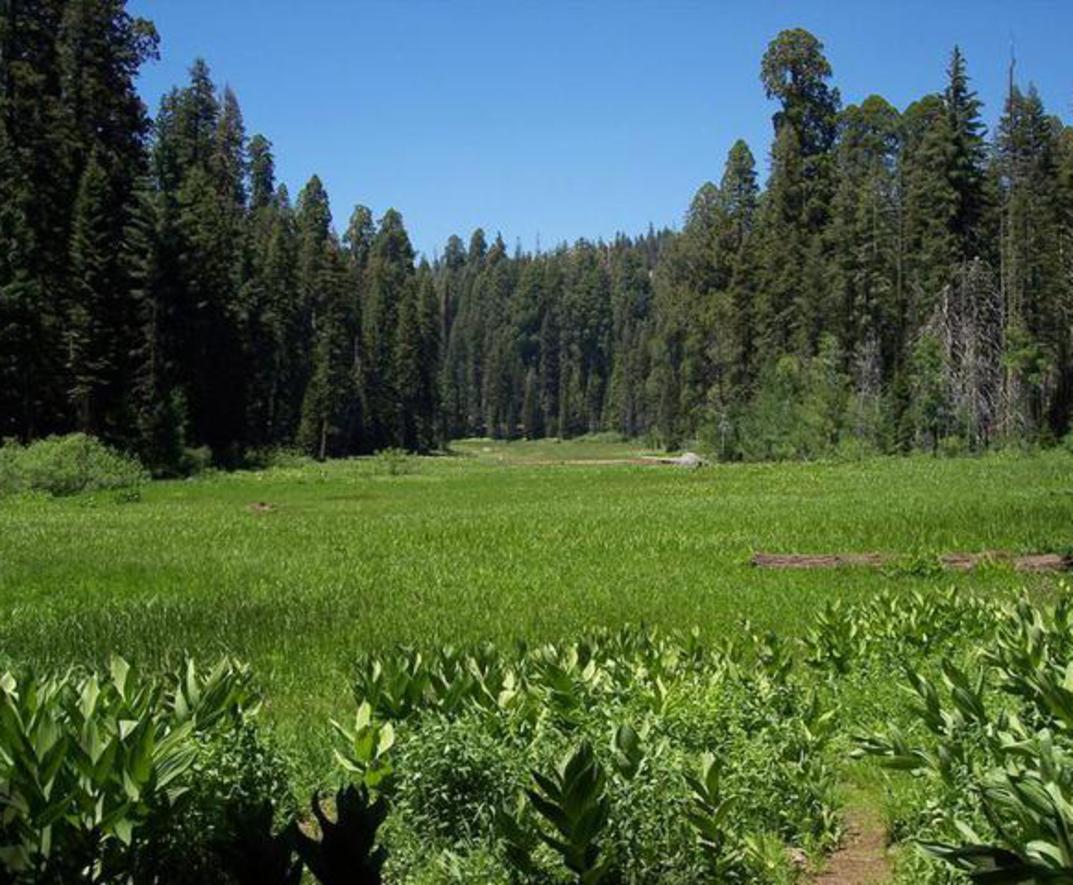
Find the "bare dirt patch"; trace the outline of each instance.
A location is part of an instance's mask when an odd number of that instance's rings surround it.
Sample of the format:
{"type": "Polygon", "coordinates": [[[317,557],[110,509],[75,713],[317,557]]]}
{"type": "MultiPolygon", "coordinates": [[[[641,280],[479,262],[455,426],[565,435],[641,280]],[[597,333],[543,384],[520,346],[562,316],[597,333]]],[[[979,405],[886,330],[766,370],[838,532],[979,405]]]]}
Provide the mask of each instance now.
{"type": "MultiPolygon", "coordinates": [[[[876,568],[898,564],[898,557],[888,554],[874,553],[818,554],[775,554],[762,552],[754,554],[750,561],[751,565],[761,568],[786,569],[828,569],[846,567],[865,567],[876,568]]],[[[1073,557],[1060,554],[1034,554],[1017,556],[1007,551],[986,551],[977,553],[955,553],[940,555],[937,562],[944,568],[959,571],[969,571],[985,564],[1008,563],[1017,571],[1034,572],[1066,571],[1073,570],[1073,557]]]]}
{"type": "Polygon", "coordinates": [[[873,811],[861,809],[850,809],[847,816],[847,831],[839,848],[829,858],[823,870],[814,877],[812,881],[821,885],[869,885],[889,881],[891,870],[885,830],[873,811]]]}
{"type": "Polygon", "coordinates": [[[651,459],[640,457],[632,457],[630,458],[605,458],[575,459],[544,459],[520,460],[509,462],[517,466],[599,466],[622,465],[648,465],[654,463],[651,459]]]}
{"type": "Polygon", "coordinates": [[[247,510],[252,513],[258,514],[271,512],[275,510],[275,506],[273,504],[265,502],[254,502],[247,505],[247,510]]]}
{"type": "Polygon", "coordinates": [[[691,453],[678,457],[664,457],[652,455],[616,458],[530,459],[523,459],[507,462],[521,466],[545,466],[549,465],[592,466],[626,465],[645,466],[672,466],[693,469],[704,465],[708,462],[691,453]]]}

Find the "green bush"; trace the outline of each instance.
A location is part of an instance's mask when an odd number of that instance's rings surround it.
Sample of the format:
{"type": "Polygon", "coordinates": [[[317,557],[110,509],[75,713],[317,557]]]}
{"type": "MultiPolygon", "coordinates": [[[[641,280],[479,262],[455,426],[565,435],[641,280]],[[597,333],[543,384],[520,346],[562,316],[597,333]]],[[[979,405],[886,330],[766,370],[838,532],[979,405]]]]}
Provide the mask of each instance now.
{"type": "Polygon", "coordinates": [[[9,441],[0,448],[0,494],[39,492],[58,497],[105,490],[116,491],[122,500],[136,500],[141,485],[148,479],[148,473],[135,457],[118,452],[86,434],[77,433],[59,437],[48,437],[25,446],[9,441]]]}
{"type": "Polygon", "coordinates": [[[314,459],[296,448],[269,448],[251,449],[244,454],[243,465],[249,469],[298,468],[314,464],[314,459]]]}
{"type": "Polygon", "coordinates": [[[419,739],[405,743],[399,750],[397,764],[401,772],[411,775],[400,777],[395,800],[397,811],[409,824],[423,833],[449,843],[476,840],[489,833],[498,810],[527,785],[528,773],[524,751],[490,732],[481,716],[471,713],[454,720],[434,715],[422,720],[419,739]]]}
{"type": "Polygon", "coordinates": [[[410,454],[401,448],[392,447],[381,450],[374,454],[372,459],[377,472],[389,476],[396,476],[411,473],[414,469],[414,460],[410,454]]]}
{"type": "MultiPolygon", "coordinates": [[[[513,655],[485,646],[467,652],[447,649],[425,655],[403,648],[396,655],[364,660],[357,669],[356,695],[399,724],[394,809],[390,824],[394,876],[404,881],[429,868],[429,856],[466,862],[498,849],[504,858],[501,879],[520,869],[549,882],[569,871],[589,882],[631,875],[638,881],[693,882],[706,876],[705,852],[687,817],[690,773],[704,751],[726,758],[725,786],[738,800],[732,818],[714,823],[727,847],[727,868],[744,881],[775,881],[786,871],[771,847],[774,841],[816,853],[831,848],[839,832],[834,770],[829,761],[832,712],[801,684],[816,679],[808,669],[792,672],[793,659],[763,640],[764,665],[752,668],[750,648],[719,650],[704,646],[695,634],[671,636],[650,629],[595,632],[579,642],[537,647],[513,655]]],[[[827,676],[838,672],[825,658],[819,665],[827,676]]]]}
{"type": "Polygon", "coordinates": [[[183,449],[179,462],[178,469],[179,474],[183,476],[197,476],[210,470],[214,465],[213,451],[207,446],[187,447],[183,449]]]}
{"type": "Polygon", "coordinates": [[[249,720],[228,729],[197,736],[187,792],[178,806],[160,804],[148,821],[137,858],[135,881],[153,881],[162,885],[195,885],[205,882],[241,883],[246,856],[259,848],[255,841],[285,830],[299,809],[292,791],[292,771],[284,757],[249,720]]]}
{"type": "Polygon", "coordinates": [[[858,755],[873,757],[890,770],[913,773],[918,783],[915,792],[901,795],[894,829],[902,838],[914,840],[932,864],[920,859],[910,871],[920,881],[947,881],[949,873],[934,863],[939,860],[977,881],[1001,883],[1073,880],[1073,712],[1070,677],[1073,667],[1073,605],[1065,593],[1054,608],[1041,609],[1025,600],[1003,611],[981,653],[967,657],[963,666],[944,658],[935,673],[932,668],[904,666],[912,698],[908,727],[893,722],[859,739],[858,755]]]}
{"type": "Polygon", "coordinates": [[[939,439],[936,451],[937,454],[943,457],[959,457],[964,455],[967,451],[967,447],[964,440],[959,435],[947,435],[939,439]]]}

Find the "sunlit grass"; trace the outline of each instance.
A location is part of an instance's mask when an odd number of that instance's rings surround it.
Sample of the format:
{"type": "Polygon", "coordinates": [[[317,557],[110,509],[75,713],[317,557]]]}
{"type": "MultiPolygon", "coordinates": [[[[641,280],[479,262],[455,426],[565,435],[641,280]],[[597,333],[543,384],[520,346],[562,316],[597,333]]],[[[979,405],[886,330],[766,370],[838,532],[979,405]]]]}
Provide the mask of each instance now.
{"type": "Polygon", "coordinates": [[[957,584],[989,591],[1055,584],[1054,576],[1028,577],[998,566],[967,575],[859,570],[792,572],[756,570],[747,563],[753,551],[798,552],[882,551],[923,560],[939,552],[1005,549],[1017,552],[1068,550],[1073,539],[1073,460],[1066,453],[953,460],[920,457],[841,464],[726,465],[688,471],[666,466],[595,463],[637,457],[643,447],[606,441],[503,444],[477,440],[459,445],[455,455],[414,460],[408,472],[393,476],[368,459],[152,484],[138,503],[120,504],[105,495],[64,499],[25,498],[0,501],[0,656],[40,667],[101,660],[114,651],[155,667],[189,652],[206,659],[227,651],[251,662],[269,694],[271,717],[284,737],[312,749],[323,722],[346,709],[352,662],[360,652],[402,643],[429,644],[569,637],[593,626],[643,622],[733,635],[742,616],[792,635],[820,603],[835,594],[852,599],[892,583],[915,588],[957,584]]]}

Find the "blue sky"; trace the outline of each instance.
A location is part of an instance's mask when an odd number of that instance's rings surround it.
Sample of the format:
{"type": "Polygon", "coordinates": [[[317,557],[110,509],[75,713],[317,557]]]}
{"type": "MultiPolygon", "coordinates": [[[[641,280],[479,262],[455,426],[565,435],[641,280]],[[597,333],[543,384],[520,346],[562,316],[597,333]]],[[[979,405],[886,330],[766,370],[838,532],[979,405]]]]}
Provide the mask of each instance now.
{"type": "Polygon", "coordinates": [[[240,99],[249,133],[262,132],[274,143],[279,177],[295,193],[314,171],[328,187],[337,228],[344,226],[354,203],[366,203],[378,215],[391,206],[402,212],[414,245],[431,256],[453,232],[466,238],[477,225],[528,248],[586,236],[592,239],[679,223],[694,190],[707,179],[718,180],[728,148],[739,136],[747,140],[766,172],[772,108],[758,81],[759,61],[769,40],[782,28],[805,26],[823,41],[845,104],[878,92],[898,107],[943,86],[946,60],[954,42],[962,45],[990,126],[1000,112],[1012,39],[1020,81],[1035,82],[1049,111],[1073,119],[1073,1],[1046,0],[954,2],[688,2],[681,0],[498,2],[348,2],[333,0],[132,0],[128,8],[155,21],[162,37],[162,59],[144,68],[139,87],[152,112],[168,87],[184,81],[192,59],[204,56],[218,84],[229,83],[240,99]]]}

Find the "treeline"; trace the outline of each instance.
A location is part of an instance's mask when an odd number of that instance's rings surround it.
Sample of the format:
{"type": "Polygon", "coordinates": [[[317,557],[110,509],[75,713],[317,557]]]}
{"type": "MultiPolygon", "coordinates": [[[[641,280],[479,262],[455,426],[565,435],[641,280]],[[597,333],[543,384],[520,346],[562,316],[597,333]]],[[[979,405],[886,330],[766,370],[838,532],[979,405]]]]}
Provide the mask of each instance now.
{"type": "Polygon", "coordinates": [[[41,0],[0,8],[0,434],[24,440],[79,429],[136,452],[158,471],[174,470],[191,448],[208,448],[219,463],[238,463],[253,450],[297,446],[321,458],[395,447],[428,451],[459,435],[568,436],[602,430],[649,435],[670,446],[695,437],[725,458],[812,457],[846,446],[886,451],[1052,441],[1068,431],[1073,400],[1073,130],[1046,113],[1035,90],[1011,84],[998,132],[987,137],[961,54],[953,52],[944,89],[899,111],[877,95],[843,108],[820,42],[802,29],[781,32],[760,65],[763,88],[777,103],[769,177],[761,189],[754,155],[743,141],[732,146],[719,184],[704,184],[692,201],[683,228],[526,254],[478,231],[466,242],[453,236],[434,260],[417,260],[398,212],[356,207],[337,234],[325,189],[314,175],[294,200],[275,180],[271,143],[262,135],[247,137],[236,96],[215,86],[201,60],[150,119],[133,86],[138,68],[158,52],[152,23],[129,16],[121,0],[41,0]]]}

